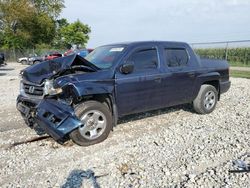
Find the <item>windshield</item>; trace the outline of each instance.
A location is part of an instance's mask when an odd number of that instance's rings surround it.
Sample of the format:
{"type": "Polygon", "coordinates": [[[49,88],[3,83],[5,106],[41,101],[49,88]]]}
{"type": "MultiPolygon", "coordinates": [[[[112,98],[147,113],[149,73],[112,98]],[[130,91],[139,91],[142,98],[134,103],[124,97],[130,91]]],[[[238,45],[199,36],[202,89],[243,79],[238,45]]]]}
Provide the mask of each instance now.
{"type": "Polygon", "coordinates": [[[86,61],[87,60],[96,66],[101,69],[107,69],[111,67],[115,62],[121,54],[125,47],[119,46],[103,46],[97,48],[85,57],[86,61]]]}

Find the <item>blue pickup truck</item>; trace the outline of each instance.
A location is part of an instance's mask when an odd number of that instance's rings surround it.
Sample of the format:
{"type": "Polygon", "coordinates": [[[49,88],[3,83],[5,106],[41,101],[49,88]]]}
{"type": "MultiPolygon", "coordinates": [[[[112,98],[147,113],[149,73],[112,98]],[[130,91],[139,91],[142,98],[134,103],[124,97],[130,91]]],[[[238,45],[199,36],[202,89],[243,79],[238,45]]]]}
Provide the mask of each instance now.
{"type": "Polygon", "coordinates": [[[17,108],[21,113],[25,121],[30,127],[39,126],[46,132],[59,142],[63,142],[70,138],[77,144],[83,146],[87,146],[98,143],[106,139],[117,122],[118,118],[130,114],[138,113],[186,103],[192,103],[195,111],[200,114],[207,114],[212,112],[215,108],[217,102],[220,98],[222,93],[225,93],[230,88],[229,73],[229,66],[227,62],[223,60],[200,59],[188,44],[180,42],[160,42],[153,41],[149,42],[136,42],[113,44],[99,47],[89,54],[85,59],[77,55],[73,55],[43,62],[39,64],[33,65],[21,71],[20,94],[17,99],[17,108]]]}

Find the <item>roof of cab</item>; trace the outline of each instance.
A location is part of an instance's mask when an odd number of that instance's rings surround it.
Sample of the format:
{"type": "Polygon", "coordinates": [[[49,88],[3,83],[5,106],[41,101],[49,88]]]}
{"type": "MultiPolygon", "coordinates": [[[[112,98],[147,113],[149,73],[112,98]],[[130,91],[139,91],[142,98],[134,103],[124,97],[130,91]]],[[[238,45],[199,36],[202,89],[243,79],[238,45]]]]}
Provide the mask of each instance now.
{"type": "Polygon", "coordinates": [[[184,42],[170,41],[133,41],[131,42],[123,42],[110,44],[104,45],[102,46],[120,46],[124,45],[129,46],[135,46],[140,45],[144,44],[142,45],[153,44],[151,43],[155,44],[157,43],[158,44],[164,43],[171,44],[186,45],[188,44],[184,42]]]}

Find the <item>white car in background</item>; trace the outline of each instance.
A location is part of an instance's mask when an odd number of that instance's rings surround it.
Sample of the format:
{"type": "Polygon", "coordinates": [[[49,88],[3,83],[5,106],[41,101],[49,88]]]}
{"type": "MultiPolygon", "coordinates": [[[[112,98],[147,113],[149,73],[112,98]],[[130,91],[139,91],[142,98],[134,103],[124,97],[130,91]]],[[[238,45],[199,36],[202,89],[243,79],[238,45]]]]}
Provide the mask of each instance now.
{"type": "Polygon", "coordinates": [[[23,57],[21,58],[20,58],[16,61],[19,63],[24,64],[28,64],[28,57],[23,57]]]}

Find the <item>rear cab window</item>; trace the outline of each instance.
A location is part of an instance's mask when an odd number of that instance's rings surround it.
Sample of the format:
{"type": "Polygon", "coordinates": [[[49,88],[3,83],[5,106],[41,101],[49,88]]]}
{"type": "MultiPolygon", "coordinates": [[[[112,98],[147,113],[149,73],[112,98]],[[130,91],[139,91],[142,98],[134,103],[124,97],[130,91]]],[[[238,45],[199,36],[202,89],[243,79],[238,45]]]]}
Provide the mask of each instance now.
{"type": "Polygon", "coordinates": [[[188,66],[189,62],[189,56],[187,50],[184,48],[165,48],[164,51],[165,65],[170,68],[179,68],[188,66]]]}

